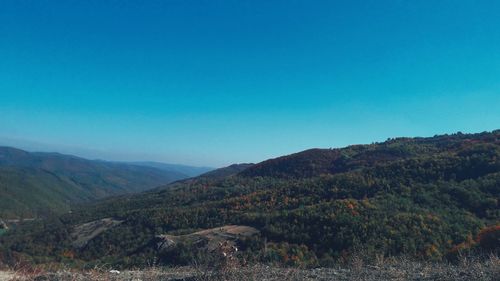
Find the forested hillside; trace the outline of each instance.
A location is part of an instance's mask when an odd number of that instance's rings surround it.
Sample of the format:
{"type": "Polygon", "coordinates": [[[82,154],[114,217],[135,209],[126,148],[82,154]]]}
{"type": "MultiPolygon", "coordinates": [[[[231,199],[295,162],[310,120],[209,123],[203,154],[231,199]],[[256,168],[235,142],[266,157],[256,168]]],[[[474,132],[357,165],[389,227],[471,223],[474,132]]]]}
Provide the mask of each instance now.
{"type": "Polygon", "coordinates": [[[163,184],[188,177],[180,173],[135,165],[100,161],[93,161],[73,156],[51,153],[32,153],[9,147],[0,147],[0,218],[28,218],[40,216],[46,216],[52,213],[63,213],[70,210],[70,205],[76,203],[83,203],[113,195],[117,195],[147,190],[163,184]]]}
{"type": "Polygon", "coordinates": [[[8,232],[0,241],[3,246],[4,260],[26,259],[39,262],[60,261],[71,263],[88,262],[106,262],[124,265],[142,265],[152,260],[165,264],[183,264],[196,255],[196,248],[189,245],[172,252],[159,251],[156,243],[157,235],[169,234],[176,235],[229,225],[241,225],[253,227],[259,231],[259,235],[238,242],[247,260],[295,265],[327,265],[346,258],[356,251],[363,251],[366,256],[387,255],[406,255],[422,259],[439,260],[453,257],[460,250],[471,250],[486,253],[499,250],[498,236],[500,232],[500,130],[489,133],[444,135],[427,138],[399,138],[376,144],[351,146],[340,149],[315,149],[267,161],[248,167],[237,174],[219,178],[202,177],[185,182],[179,182],[157,191],[113,198],[89,205],[57,219],[35,222],[8,232]],[[72,233],[76,225],[111,217],[119,223],[91,239],[82,247],[74,247],[72,233]]]}

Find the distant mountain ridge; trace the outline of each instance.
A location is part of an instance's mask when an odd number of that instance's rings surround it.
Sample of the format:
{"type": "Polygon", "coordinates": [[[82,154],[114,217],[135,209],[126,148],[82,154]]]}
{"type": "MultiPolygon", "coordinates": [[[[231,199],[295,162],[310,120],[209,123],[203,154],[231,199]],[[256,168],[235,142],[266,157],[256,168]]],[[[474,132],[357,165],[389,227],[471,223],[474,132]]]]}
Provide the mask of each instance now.
{"type": "Polygon", "coordinates": [[[176,170],[161,169],[140,165],[125,163],[110,162],[98,160],[89,160],[75,156],[56,153],[30,152],[10,147],[0,147],[0,217],[8,218],[31,217],[53,212],[58,213],[68,211],[71,204],[87,202],[110,196],[143,191],[178,180],[191,177],[176,170]]]}
{"type": "Polygon", "coordinates": [[[149,161],[141,161],[137,162],[130,162],[130,164],[151,167],[156,168],[162,170],[181,173],[186,175],[190,177],[195,177],[208,172],[215,170],[215,168],[209,167],[201,167],[184,165],[176,164],[172,164],[159,162],[149,161]]]}

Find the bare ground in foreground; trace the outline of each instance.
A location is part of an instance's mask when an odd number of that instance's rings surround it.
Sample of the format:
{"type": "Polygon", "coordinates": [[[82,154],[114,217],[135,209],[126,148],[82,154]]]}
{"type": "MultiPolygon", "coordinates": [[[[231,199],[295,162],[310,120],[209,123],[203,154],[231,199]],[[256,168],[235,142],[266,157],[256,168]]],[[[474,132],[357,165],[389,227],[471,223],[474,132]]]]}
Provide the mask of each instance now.
{"type": "Polygon", "coordinates": [[[440,263],[429,263],[409,261],[402,259],[398,260],[386,261],[377,265],[365,265],[358,263],[346,268],[326,268],[308,269],[282,268],[259,265],[255,266],[220,269],[216,271],[201,266],[195,267],[161,268],[152,268],[141,270],[133,270],[120,272],[102,269],[86,271],[60,270],[55,272],[18,270],[17,272],[0,272],[0,281],[26,281],[30,280],[43,281],[138,281],[169,280],[174,281],[195,281],[226,280],[245,281],[256,280],[269,281],[274,280],[278,281],[291,280],[332,280],[347,281],[410,280],[429,281],[433,280],[440,281],[500,281],[500,259],[495,257],[485,261],[465,260],[456,265],[440,263]]]}

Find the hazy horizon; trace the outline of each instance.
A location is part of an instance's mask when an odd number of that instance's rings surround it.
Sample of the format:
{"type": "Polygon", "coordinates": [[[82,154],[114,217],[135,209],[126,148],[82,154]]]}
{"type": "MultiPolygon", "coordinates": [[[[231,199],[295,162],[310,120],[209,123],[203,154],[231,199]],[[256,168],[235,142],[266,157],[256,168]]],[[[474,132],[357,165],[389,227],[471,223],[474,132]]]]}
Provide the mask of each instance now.
{"type": "Polygon", "coordinates": [[[298,1],[94,1],[7,1],[0,2],[0,143],[28,150],[55,151],[95,159],[118,161],[154,161],[199,166],[221,167],[234,163],[257,162],[315,147],[326,148],[383,141],[391,137],[432,136],[460,131],[473,133],[498,129],[500,122],[500,52],[500,23],[497,12],[500,7],[499,1],[298,1]]]}
{"type": "MultiPolygon", "coordinates": [[[[257,163],[274,158],[302,151],[303,150],[293,151],[286,154],[274,155],[267,158],[254,161],[238,161],[229,163],[225,163],[221,165],[198,164],[196,158],[194,163],[185,163],[173,161],[160,155],[153,155],[129,154],[122,152],[100,150],[91,148],[75,147],[64,145],[37,143],[39,142],[4,137],[0,136],[0,146],[11,147],[31,152],[60,153],[85,158],[91,160],[116,161],[119,162],[153,162],[178,165],[209,168],[222,168],[234,164],[253,163],[257,163]]],[[[470,134],[486,132],[490,132],[499,129],[493,129],[493,130],[477,132],[466,132],[462,131],[442,133],[433,135],[419,136],[393,136],[389,138],[407,137],[431,137],[437,135],[441,135],[459,133],[470,134]]],[[[343,148],[350,145],[359,145],[382,142],[388,139],[387,138],[379,140],[375,140],[370,142],[360,143],[352,143],[342,146],[318,147],[311,147],[304,149],[320,148],[324,149],[333,148],[343,148]]]]}

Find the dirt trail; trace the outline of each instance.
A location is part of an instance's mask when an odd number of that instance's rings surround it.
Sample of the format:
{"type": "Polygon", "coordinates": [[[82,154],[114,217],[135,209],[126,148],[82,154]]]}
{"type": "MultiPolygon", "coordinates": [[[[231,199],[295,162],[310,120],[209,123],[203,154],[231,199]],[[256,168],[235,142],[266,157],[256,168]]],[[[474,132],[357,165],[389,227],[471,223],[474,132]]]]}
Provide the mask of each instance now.
{"type": "Polygon", "coordinates": [[[259,230],[249,226],[235,225],[227,225],[225,226],[203,230],[189,234],[176,236],[174,235],[160,235],[156,236],[158,249],[163,250],[168,250],[178,243],[183,241],[186,242],[188,241],[193,244],[203,244],[205,241],[207,249],[212,250],[218,247],[221,243],[226,241],[233,245],[239,239],[250,237],[259,233],[259,230]]]}

